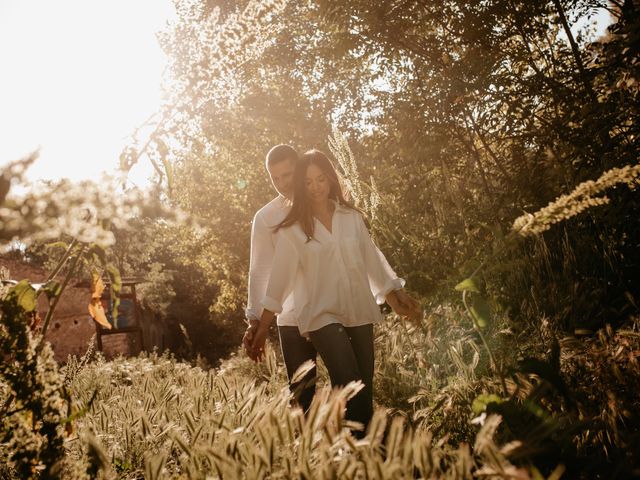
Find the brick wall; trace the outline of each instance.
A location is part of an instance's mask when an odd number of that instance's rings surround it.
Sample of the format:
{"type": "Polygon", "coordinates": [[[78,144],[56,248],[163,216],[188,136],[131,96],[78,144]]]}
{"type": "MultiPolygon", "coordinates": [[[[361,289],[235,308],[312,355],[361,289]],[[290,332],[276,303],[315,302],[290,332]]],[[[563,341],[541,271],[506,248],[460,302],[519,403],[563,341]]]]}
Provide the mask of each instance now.
{"type": "MultiPolygon", "coordinates": [[[[48,328],[46,339],[51,343],[57,361],[64,363],[69,355],[81,356],[86,352],[89,343],[95,331],[95,325],[88,312],[90,293],[87,288],[78,288],[73,286],[73,279],[63,293],[58,304],[53,318],[48,328]]],[[[36,283],[46,281],[47,273],[43,269],[21,262],[12,259],[0,258],[0,264],[9,270],[11,279],[18,280],[26,279],[36,283]]],[[[120,354],[124,355],[137,354],[140,348],[132,341],[131,335],[119,334],[115,335],[103,336],[103,351],[106,357],[111,358],[120,354]]],[[[43,295],[39,300],[38,310],[43,321],[47,310],[47,302],[43,295]]]]}

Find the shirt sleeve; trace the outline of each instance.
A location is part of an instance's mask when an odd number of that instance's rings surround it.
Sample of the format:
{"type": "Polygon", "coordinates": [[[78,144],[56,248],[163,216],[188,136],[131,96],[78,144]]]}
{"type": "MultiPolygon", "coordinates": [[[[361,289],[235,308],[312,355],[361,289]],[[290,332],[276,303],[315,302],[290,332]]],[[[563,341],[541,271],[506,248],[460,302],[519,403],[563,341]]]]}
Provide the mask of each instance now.
{"type": "Polygon", "coordinates": [[[374,243],[361,215],[357,213],[358,233],[360,237],[360,245],[362,246],[365,266],[367,273],[371,290],[376,299],[376,302],[380,305],[385,302],[385,298],[391,291],[403,288],[406,283],[404,279],[398,277],[394,270],[391,267],[383,254],[374,243]]]}
{"type": "Polygon", "coordinates": [[[266,288],[266,292],[262,300],[261,304],[263,308],[276,313],[281,313],[283,309],[282,304],[292,291],[299,264],[299,255],[295,247],[283,232],[280,232],[277,237],[271,272],[266,288]]]}
{"type": "Polygon", "coordinates": [[[250,260],[248,286],[248,299],[245,314],[248,319],[259,319],[262,313],[262,308],[261,301],[265,293],[273,261],[275,251],[273,243],[272,232],[265,222],[261,215],[258,212],[254,217],[251,234],[250,260]]]}

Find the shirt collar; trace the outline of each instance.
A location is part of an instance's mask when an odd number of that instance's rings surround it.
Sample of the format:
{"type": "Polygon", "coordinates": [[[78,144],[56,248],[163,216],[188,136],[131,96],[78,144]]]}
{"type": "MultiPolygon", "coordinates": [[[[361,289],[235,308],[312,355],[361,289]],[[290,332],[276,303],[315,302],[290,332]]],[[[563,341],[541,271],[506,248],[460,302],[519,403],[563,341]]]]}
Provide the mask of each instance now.
{"type": "MultiPolygon", "coordinates": [[[[350,209],[347,207],[338,203],[338,201],[333,199],[329,200],[334,204],[335,212],[348,213],[350,209]]],[[[277,198],[278,198],[281,208],[288,207],[292,205],[292,201],[283,196],[284,195],[279,194],[277,198]]]]}
{"type": "Polygon", "coordinates": [[[292,204],[291,200],[288,199],[284,196],[280,194],[278,196],[279,204],[280,208],[283,208],[290,207],[292,204]]]}

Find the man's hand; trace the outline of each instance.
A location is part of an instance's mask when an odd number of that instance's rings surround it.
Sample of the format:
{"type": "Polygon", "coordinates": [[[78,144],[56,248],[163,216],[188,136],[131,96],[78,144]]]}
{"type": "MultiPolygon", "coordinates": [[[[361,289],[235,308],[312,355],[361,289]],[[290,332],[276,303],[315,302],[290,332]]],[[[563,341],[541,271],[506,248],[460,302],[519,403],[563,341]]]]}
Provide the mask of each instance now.
{"type": "Polygon", "coordinates": [[[402,288],[391,292],[386,296],[386,300],[397,315],[408,317],[416,321],[420,320],[422,316],[422,313],[419,302],[407,294],[402,288]]]}
{"type": "Polygon", "coordinates": [[[251,345],[253,341],[254,337],[259,325],[259,321],[256,319],[250,319],[249,324],[245,332],[242,340],[242,344],[245,351],[251,357],[251,345]]]}
{"type": "Polygon", "coordinates": [[[265,345],[271,323],[272,323],[276,315],[276,314],[264,308],[260,320],[257,324],[256,330],[252,334],[252,338],[247,352],[250,358],[257,362],[263,358],[265,345]]]}
{"type": "Polygon", "coordinates": [[[259,323],[255,331],[249,350],[247,352],[250,358],[257,362],[261,360],[264,356],[264,351],[269,328],[267,324],[259,323]]]}

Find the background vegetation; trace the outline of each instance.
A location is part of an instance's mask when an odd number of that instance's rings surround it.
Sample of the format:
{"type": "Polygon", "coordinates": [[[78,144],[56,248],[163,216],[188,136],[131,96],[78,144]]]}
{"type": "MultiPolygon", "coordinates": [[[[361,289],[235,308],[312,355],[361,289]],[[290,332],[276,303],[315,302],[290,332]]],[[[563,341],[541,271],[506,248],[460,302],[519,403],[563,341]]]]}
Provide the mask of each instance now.
{"type": "MultiPolygon", "coordinates": [[[[152,161],[163,205],[188,213],[198,224],[167,222],[160,211],[130,214],[128,223],[110,228],[104,264],[116,265],[121,273],[150,272],[150,301],[177,325],[174,349],[180,357],[205,356],[212,364],[228,355],[239,343],[246,290],[250,223],[253,213],[274,195],[262,166],[265,153],[275,143],[290,143],[301,151],[314,147],[332,151],[361,206],[369,213],[378,245],[426,306],[422,327],[409,327],[390,319],[377,333],[377,402],[405,421],[390,429],[385,451],[372,431],[369,444],[351,446],[341,432],[299,426],[293,451],[282,429],[297,415],[284,408],[283,373],[272,365],[253,367],[245,359],[233,358],[209,373],[158,357],[89,365],[68,378],[68,397],[86,407],[63,457],[77,460],[82,467],[126,478],[159,473],[187,476],[201,468],[230,475],[242,463],[261,472],[304,477],[307,468],[319,465],[363,471],[390,468],[388,475],[419,474],[457,478],[497,475],[530,478],[538,474],[588,478],[640,476],[638,388],[640,384],[637,272],[639,268],[638,178],[639,12],[634,2],[566,1],[428,1],[218,1],[177,0],[178,19],[159,36],[172,70],[167,103],[137,135],[120,159],[125,171],[138,161],[152,161]],[[609,10],[613,20],[605,37],[592,38],[589,19],[597,8],[609,10]],[[293,455],[284,459],[275,453],[274,438],[293,455]],[[116,414],[110,405],[123,398],[130,409],[116,414]],[[181,343],[178,324],[185,325],[190,343],[181,343]],[[248,393],[255,378],[271,381],[248,393]],[[193,428],[206,417],[204,435],[193,428]]],[[[3,211],[3,238],[24,237],[51,228],[42,222],[26,230],[15,227],[3,211]]],[[[53,212],[34,210],[33,219],[54,217],[53,212]]],[[[106,243],[101,237],[81,238],[88,245],[106,243]]],[[[316,467],[311,477],[331,476],[316,467]]],[[[19,175],[8,168],[3,179],[19,175]]]]}

